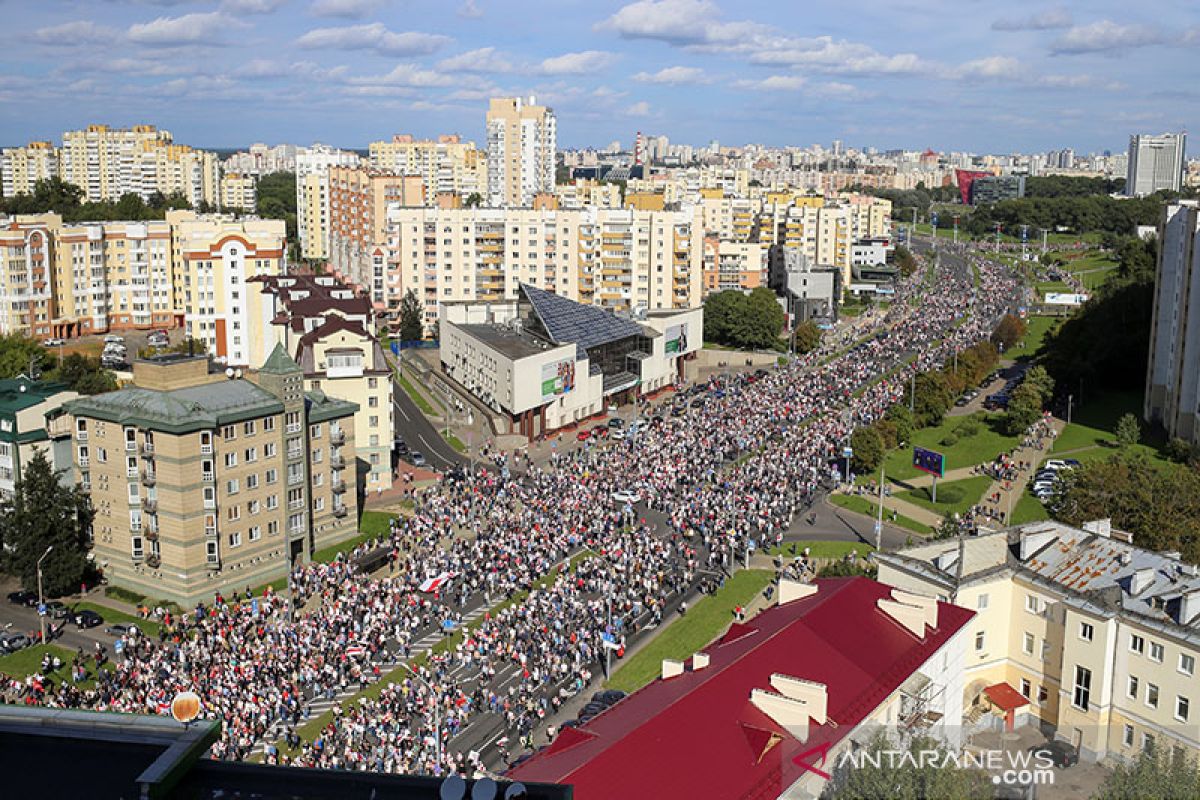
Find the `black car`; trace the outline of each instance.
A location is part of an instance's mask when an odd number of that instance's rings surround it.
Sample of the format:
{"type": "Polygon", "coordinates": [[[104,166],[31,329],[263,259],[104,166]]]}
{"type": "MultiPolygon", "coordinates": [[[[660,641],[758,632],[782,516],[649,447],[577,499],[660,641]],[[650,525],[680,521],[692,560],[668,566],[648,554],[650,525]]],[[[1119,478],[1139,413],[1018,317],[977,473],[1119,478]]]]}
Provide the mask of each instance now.
{"type": "Polygon", "coordinates": [[[1078,749],[1073,745],[1065,741],[1055,740],[1043,744],[1035,745],[1028,750],[1035,758],[1048,759],[1057,767],[1064,768],[1072,766],[1078,763],[1079,759],[1078,749]]]}
{"type": "Polygon", "coordinates": [[[89,609],[85,609],[74,614],[73,622],[80,628],[90,628],[97,627],[104,623],[103,617],[96,612],[89,609]]]}
{"type": "Polygon", "coordinates": [[[402,456],[409,452],[409,448],[406,442],[402,439],[395,439],[393,446],[393,450],[398,454],[402,456]]]}
{"type": "Polygon", "coordinates": [[[585,705],[580,711],[577,716],[579,720],[588,719],[607,709],[608,706],[602,703],[593,701],[585,705]]]}
{"type": "Polygon", "coordinates": [[[592,695],[591,702],[603,703],[606,707],[614,704],[626,696],[625,692],[618,690],[611,689],[607,690],[598,691],[592,695]]]}
{"type": "Polygon", "coordinates": [[[51,601],[46,604],[48,615],[53,619],[65,619],[69,613],[68,607],[60,601],[51,601]]]}
{"type": "Polygon", "coordinates": [[[618,417],[614,417],[608,421],[608,427],[613,429],[620,428],[624,428],[624,420],[618,417]]]}
{"type": "Polygon", "coordinates": [[[37,605],[37,593],[26,590],[17,590],[19,591],[10,592],[7,596],[8,601],[14,604],[32,607],[37,605]]]}

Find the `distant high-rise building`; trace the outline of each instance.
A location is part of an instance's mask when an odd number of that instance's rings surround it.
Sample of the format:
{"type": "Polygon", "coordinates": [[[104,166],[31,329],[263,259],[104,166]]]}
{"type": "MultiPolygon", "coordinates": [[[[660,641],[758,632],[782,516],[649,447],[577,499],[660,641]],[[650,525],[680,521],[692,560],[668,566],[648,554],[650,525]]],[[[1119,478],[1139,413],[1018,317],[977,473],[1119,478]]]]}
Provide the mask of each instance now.
{"type": "Polygon", "coordinates": [[[486,118],[488,159],[487,164],[488,204],[494,206],[528,206],[536,194],[553,191],[555,180],[555,158],[557,146],[556,120],[552,109],[537,104],[533,96],[526,98],[491,98],[486,118]]]}
{"type": "Polygon", "coordinates": [[[1178,191],[1181,185],[1186,139],[1186,133],[1159,135],[1131,135],[1129,144],[1125,193],[1129,196],[1142,196],[1162,190],[1178,191]]]}
{"type": "Polygon", "coordinates": [[[36,183],[40,180],[46,180],[59,175],[59,150],[49,141],[30,142],[27,146],[0,150],[0,196],[11,197],[17,194],[33,194],[36,183]]]}
{"type": "Polygon", "coordinates": [[[155,192],[163,195],[182,194],[194,207],[204,203],[216,206],[220,199],[220,165],[216,154],[173,143],[171,133],[148,125],[138,125],[128,129],[115,129],[105,125],[90,125],[86,129],[64,132],[60,159],[60,173],[63,180],[81,188],[88,202],[115,201],[125,194],[135,194],[147,201],[155,192]]]}
{"type": "Polygon", "coordinates": [[[302,259],[319,260],[329,258],[330,209],[329,180],[329,169],[334,166],[352,167],[360,164],[361,158],[354,152],[339,150],[323,144],[315,144],[311,147],[299,149],[295,157],[297,204],[297,227],[302,259]]]}
{"type": "Polygon", "coordinates": [[[1159,228],[1159,246],[1144,412],[1145,420],[1162,424],[1169,436],[1182,438],[1191,442],[1200,441],[1200,348],[1200,204],[1185,201],[1166,207],[1159,228]]]}
{"type": "Polygon", "coordinates": [[[408,134],[398,134],[389,141],[376,141],[369,144],[369,168],[404,176],[420,176],[426,191],[426,201],[431,202],[440,194],[454,194],[465,198],[477,193],[483,196],[487,190],[487,163],[484,153],[475,147],[474,142],[464,141],[457,135],[443,135],[434,140],[418,140],[408,134]]]}

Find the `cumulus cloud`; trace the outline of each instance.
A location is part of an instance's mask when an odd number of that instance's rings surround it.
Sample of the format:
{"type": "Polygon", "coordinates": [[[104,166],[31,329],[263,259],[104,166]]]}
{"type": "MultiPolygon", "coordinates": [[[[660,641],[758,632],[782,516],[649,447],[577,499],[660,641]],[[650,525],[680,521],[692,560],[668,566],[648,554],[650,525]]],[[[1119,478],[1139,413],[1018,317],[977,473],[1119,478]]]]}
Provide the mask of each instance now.
{"type": "Polygon", "coordinates": [[[640,117],[650,116],[651,112],[651,106],[645,101],[640,101],[633,104],[626,109],[627,116],[640,117]]]}
{"type": "Polygon", "coordinates": [[[456,13],[459,17],[469,19],[481,18],[485,12],[480,8],[475,0],[466,0],[458,9],[456,13]]]}
{"type": "Polygon", "coordinates": [[[713,18],[719,13],[716,5],[708,0],[640,0],[623,7],[610,17],[596,26],[598,30],[610,31],[629,39],[653,39],[674,43],[700,43],[708,40],[713,27],[717,24],[713,18]]]}
{"type": "Polygon", "coordinates": [[[493,47],[484,47],[451,56],[438,62],[438,68],[445,71],[456,72],[491,73],[506,73],[515,71],[517,68],[510,58],[493,47]]]}
{"type": "Polygon", "coordinates": [[[654,73],[644,72],[638,72],[632,77],[636,81],[646,83],[677,85],[701,83],[707,80],[704,71],[700,68],[680,66],[673,66],[664,68],[654,73]]]}
{"type": "Polygon", "coordinates": [[[768,48],[752,54],[750,60],[756,63],[812,69],[829,73],[858,75],[873,74],[912,74],[930,69],[931,65],[912,52],[889,55],[880,53],[868,45],[822,36],[808,39],[792,39],[785,42],[785,46],[768,48]]]}
{"type": "Polygon", "coordinates": [[[1023,17],[1017,17],[1001,18],[994,21],[991,26],[992,30],[1009,32],[1014,31],[1047,30],[1071,27],[1073,21],[1070,13],[1064,8],[1058,7],[1023,17]]]}
{"type": "Polygon", "coordinates": [[[449,37],[421,32],[391,32],[381,22],[361,25],[312,29],[296,40],[297,46],[313,49],[370,50],[382,55],[399,56],[429,55],[452,41],[449,37]]]}
{"type": "Polygon", "coordinates": [[[288,0],[223,0],[220,9],[233,14],[268,14],[281,7],[288,0]]]}
{"type": "Polygon", "coordinates": [[[1068,55],[1101,52],[1115,52],[1148,46],[1164,42],[1164,36],[1156,29],[1148,26],[1135,24],[1123,25],[1107,20],[1102,20],[1088,25],[1072,27],[1051,45],[1051,53],[1068,55]]]}
{"type": "Polygon", "coordinates": [[[540,71],[545,74],[552,75],[587,74],[603,68],[612,63],[615,59],[614,54],[603,51],[590,50],[565,54],[544,59],[540,65],[540,71]]]}
{"type": "Polygon", "coordinates": [[[797,75],[772,75],[760,80],[747,80],[739,81],[736,85],[741,88],[759,91],[798,91],[806,86],[807,78],[797,75]]]}
{"type": "Polygon", "coordinates": [[[310,5],[308,10],[312,15],[324,17],[357,18],[365,17],[379,9],[383,4],[382,0],[315,0],[310,5]]]}
{"type": "Polygon", "coordinates": [[[210,12],[189,14],[177,17],[160,17],[150,22],[132,25],[127,31],[128,40],[139,44],[165,46],[185,44],[220,44],[223,35],[231,29],[245,27],[245,23],[221,12],[210,12]]]}
{"type": "Polygon", "coordinates": [[[440,72],[424,69],[415,64],[407,63],[402,63],[397,65],[388,73],[376,76],[368,76],[349,78],[346,82],[356,85],[374,85],[416,87],[436,87],[452,85],[458,81],[453,78],[440,72]]]}
{"type": "Polygon", "coordinates": [[[57,46],[69,46],[73,47],[85,43],[107,43],[116,40],[120,33],[112,28],[98,24],[92,21],[80,20],[54,26],[44,27],[36,30],[33,35],[34,40],[42,44],[57,46]]]}

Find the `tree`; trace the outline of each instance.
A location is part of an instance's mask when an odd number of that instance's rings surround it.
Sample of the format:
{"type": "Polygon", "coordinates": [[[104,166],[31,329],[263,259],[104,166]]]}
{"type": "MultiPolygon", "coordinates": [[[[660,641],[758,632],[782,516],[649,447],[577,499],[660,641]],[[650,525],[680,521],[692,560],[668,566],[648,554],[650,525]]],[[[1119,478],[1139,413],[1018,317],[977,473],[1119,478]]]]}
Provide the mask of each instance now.
{"type": "Polygon", "coordinates": [[[402,299],[399,311],[400,323],[399,338],[403,341],[414,341],[422,339],[424,327],[423,319],[424,315],[420,300],[414,290],[410,289],[402,299]]]}
{"type": "Polygon", "coordinates": [[[872,565],[863,566],[857,559],[852,561],[841,559],[820,568],[817,573],[817,577],[822,578],[849,577],[866,577],[874,579],[877,573],[877,568],[872,565]]]}
{"type": "Polygon", "coordinates": [[[6,571],[18,575],[24,588],[37,589],[37,562],[49,547],[54,547],[43,562],[43,589],[48,596],[59,596],[75,590],[87,577],[89,540],[94,513],[88,495],[78,486],[65,488],[40,447],[23,467],[21,477],[15,486],[13,495],[0,501],[0,531],[4,538],[0,547],[6,571]]]}
{"type": "Polygon", "coordinates": [[[806,320],[795,327],[793,335],[795,351],[802,354],[810,352],[820,345],[822,334],[821,330],[813,320],[806,320]]]}
{"type": "Polygon", "coordinates": [[[256,185],[256,197],[257,213],[262,217],[285,220],[287,236],[290,240],[295,240],[297,236],[296,177],[294,172],[282,171],[267,174],[260,177],[256,185]]]}
{"type": "Polygon", "coordinates": [[[1026,383],[1021,383],[1013,392],[1008,404],[1004,422],[1005,432],[1009,435],[1014,436],[1021,435],[1042,416],[1042,399],[1038,389],[1033,385],[1026,383]]]}
{"type": "Polygon", "coordinates": [[[945,414],[954,402],[955,395],[945,374],[939,371],[918,374],[915,380],[914,413],[917,425],[921,427],[933,426],[941,423],[945,414]]]}
{"type": "Polygon", "coordinates": [[[734,340],[734,330],[735,322],[745,311],[746,296],[742,292],[735,290],[727,290],[710,294],[704,303],[704,340],[722,344],[731,344],[734,340]]]}
{"type": "Polygon", "coordinates": [[[904,403],[895,403],[885,412],[884,419],[892,423],[895,429],[897,442],[906,442],[911,440],[915,427],[913,413],[904,403]]]}
{"type": "Polygon", "coordinates": [[[23,374],[29,375],[31,364],[39,373],[48,368],[53,362],[52,357],[38,341],[19,333],[0,334],[0,378],[11,378],[23,374]]]}
{"type": "Polygon", "coordinates": [[[1031,386],[1036,390],[1043,406],[1054,397],[1055,381],[1043,366],[1035,365],[1026,370],[1022,383],[1031,386]]]}
{"type": "Polygon", "coordinates": [[[850,442],[853,452],[851,461],[853,469],[857,474],[865,474],[874,471],[879,465],[884,453],[884,442],[878,430],[873,427],[860,427],[855,429],[851,436],[850,442]]]}
{"type": "Polygon", "coordinates": [[[909,249],[901,245],[896,245],[894,252],[894,262],[904,276],[908,276],[914,273],[918,268],[918,262],[909,249]]]}
{"type": "Polygon", "coordinates": [[[1140,425],[1136,417],[1131,413],[1126,413],[1118,419],[1114,433],[1118,446],[1122,448],[1126,448],[1138,443],[1141,437],[1141,430],[1140,425]]]}
{"type": "Polygon", "coordinates": [[[927,736],[914,736],[903,747],[893,743],[881,729],[858,751],[859,757],[853,764],[843,760],[832,768],[832,777],[821,796],[830,800],[925,800],[932,798],[954,798],[958,800],[982,800],[992,797],[993,785],[984,771],[956,766],[954,756],[940,741],[927,736]],[[934,752],[938,756],[925,756],[934,752]]]}
{"type": "Polygon", "coordinates": [[[64,357],[59,365],[44,375],[45,379],[65,383],[71,390],[88,395],[111,391],[117,388],[115,376],[107,370],[103,370],[98,360],[78,353],[72,353],[64,357]]]}
{"type": "Polygon", "coordinates": [[[464,201],[464,206],[467,208],[477,208],[482,205],[483,199],[479,192],[471,192],[464,201]]]}
{"type": "Polygon", "coordinates": [[[1132,762],[1119,761],[1097,791],[1092,796],[1092,800],[1130,800],[1135,797],[1147,800],[1177,800],[1200,797],[1200,765],[1195,757],[1184,753],[1177,753],[1150,743],[1132,762]]]}
{"type": "Polygon", "coordinates": [[[1027,325],[1023,320],[1010,314],[1006,314],[997,326],[991,337],[991,342],[1002,352],[1010,349],[1025,336],[1027,325]]]}
{"type": "Polygon", "coordinates": [[[785,313],[777,301],[773,291],[763,286],[752,290],[746,298],[744,312],[738,319],[734,320],[734,337],[736,345],[749,348],[767,348],[777,343],[786,318],[785,313]]]}

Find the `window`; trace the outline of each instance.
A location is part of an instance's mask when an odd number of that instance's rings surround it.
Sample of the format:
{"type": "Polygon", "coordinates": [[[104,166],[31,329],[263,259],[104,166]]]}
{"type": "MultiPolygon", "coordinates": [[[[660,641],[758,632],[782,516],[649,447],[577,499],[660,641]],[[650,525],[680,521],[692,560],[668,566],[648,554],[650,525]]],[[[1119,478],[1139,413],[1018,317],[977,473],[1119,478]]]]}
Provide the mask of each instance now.
{"type": "Polygon", "coordinates": [[[224,454],[224,463],[226,468],[231,468],[236,466],[238,462],[237,452],[228,452],[224,454]]]}
{"type": "Polygon", "coordinates": [[[1145,646],[1145,638],[1136,634],[1131,634],[1129,642],[1129,651],[1143,655],[1145,646]]]}
{"type": "Polygon", "coordinates": [[[1145,704],[1152,708],[1157,708],[1159,697],[1159,687],[1155,684],[1147,682],[1146,689],[1145,704]]]}
{"type": "Polygon", "coordinates": [[[324,497],[317,497],[314,502],[314,511],[324,511],[324,497]]]}
{"type": "Polygon", "coordinates": [[[1178,671],[1190,676],[1194,674],[1195,663],[1195,659],[1192,655],[1186,654],[1180,654],[1178,667],[1178,671]]]}
{"type": "Polygon", "coordinates": [[[1050,644],[1047,640],[1043,639],[1042,643],[1041,654],[1041,659],[1044,661],[1049,661],[1051,653],[1051,648],[1050,644]]]}
{"type": "Polygon", "coordinates": [[[1153,747],[1155,740],[1154,736],[1149,733],[1142,733],[1142,749],[1148,749],[1153,747]]]}
{"type": "Polygon", "coordinates": [[[377,388],[378,384],[378,379],[375,377],[368,377],[368,388],[373,389],[377,388]]]}
{"type": "Polygon", "coordinates": [[[368,396],[368,408],[378,408],[378,396],[368,396]]]}
{"type": "Polygon", "coordinates": [[[267,529],[268,535],[274,535],[278,533],[278,522],[274,520],[268,522],[267,529]]]}
{"type": "Polygon", "coordinates": [[[247,505],[247,510],[249,514],[255,514],[259,513],[260,509],[260,500],[250,500],[247,505]]]}
{"type": "Polygon", "coordinates": [[[259,476],[256,474],[249,474],[246,479],[247,489],[256,489],[259,485],[259,476]]]}
{"type": "Polygon", "coordinates": [[[1027,595],[1025,604],[1026,610],[1037,615],[1039,613],[1040,609],[1039,599],[1035,596],[1031,595],[1027,595]]]}
{"type": "Polygon", "coordinates": [[[276,456],[277,452],[277,444],[273,442],[264,445],[263,452],[263,458],[272,458],[276,456]]]}
{"type": "Polygon", "coordinates": [[[1185,722],[1188,720],[1189,708],[1190,703],[1188,698],[1183,696],[1177,696],[1176,701],[1175,714],[1175,718],[1180,721],[1185,722]]]}
{"type": "Polygon", "coordinates": [[[97,461],[100,463],[107,463],[107,453],[106,448],[101,447],[97,447],[96,450],[97,461]]]}
{"type": "Polygon", "coordinates": [[[242,542],[241,539],[241,532],[233,532],[229,534],[229,545],[231,548],[240,546],[242,542]]]}
{"type": "Polygon", "coordinates": [[[1024,697],[1029,698],[1031,694],[1031,683],[1028,679],[1022,678],[1020,681],[1020,692],[1024,697]]]}
{"type": "Polygon", "coordinates": [[[1127,691],[1127,695],[1129,698],[1136,699],[1138,694],[1139,684],[1139,679],[1135,676],[1130,675],[1128,679],[1127,691]]]}
{"type": "Polygon", "coordinates": [[[274,484],[277,480],[277,469],[272,468],[265,471],[265,482],[268,484],[274,484]]]}
{"type": "Polygon", "coordinates": [[[1126,723],[1123,727],[1123,745],[1126,747],[1132,747],[1134,739],[1134,727],[1126,723]]]}
{"type": "Polygon", "coordinates": [[[1090,693],[1091,671],[1083,666],[1076,665],[1075,670],[1075,678],[1072,703],[1075,708],[1085,711],[1089,709],[1090,693]]]}
{"type": "Polygon", "coordinates": [[[266,506],[268,510],[275,510],[278,506],[278,500],[277,495],[272,494],[266,497],[266,506]]]}
{"type": "Polygon", "coordinates": [[[985,644],[985,632],[980,631],[976,633],[975,640],[975,650],[979,652],[983,651],[985,644]]]}
{"type": "Polygon", "coordinates": [[[244,451],[244,459],[246,463],[252,463],[257,461],[257,447],[252,447],[248,448],[244,451]]]}
{"type": "Polygon", "coordinates": [[[240,519],[241,515],[239,506],[235,504],[229,506],[227,510],[227,516],[230,521],[236,521],[240,519]]]}
{"type": "Polygon", "coordinates": [[[1028,655],[1033,655],[1035,644],[1035,638],[1033,634],[1026,631],[1023,636],[1023,652],[1028,655]]]}
{"type": "Polygon", "coordinates": [[[134,536],[131,541],[133,558],[141,559],[144,555],[144,551],[143,538],[140,536],[134,536]]]}
{"type": "Polygon", "coordinates": [[[1089,642],[1093,640],[1094,632],[1094,628],[1092,624],[1085,622],[1081,622],[1079,630],[1079,638],[1089,642]]]}
{"type": "Polygon", "coordinates": [[[1163,661],[1164,649],[1161,643],[1151,641],[1150,644],[1149,656],[1151,660],[1160,663],[1163,661]]]}
{"type": "Polygon", "coordinates": [[[977,599],[977,610],[986,610],[988,607],[989,599],[989,595],[986,593],[981,593],[977,599]]]}
{"type": "Polygon", "coordinates": [[[249,541],[254,542],[261,540],[261,528],[258,526],[253,526],[248,530],[249,536],[249,541]]]}
{"type": "Polygon", "coordinates": [[[237,494],[240,490],[240,485],[238,479],[230,479],[227,483],[227,494],[232,495],[237,494]]]}
{"type": "Polygon", "coordinates": [[[309,435],[311,439],[317,439],[321,438],[321,428],[320,424],[310,425],[309,435]]]}
{"type": "Polygon", "coordinates": [[[267,417],[263,419],[263,428],[265,432],[270,432],[275,430],[275,417],[267,417]]]}
{"type": "Polygon", "coordinates": [[[1044,704],[1048,699],[1049,693],[1047,688],[1043,685],[1039,685],[1037,699],[1038,704],[1044,704]]]}
{"type": "Polygon", "coordinates": [[[227,425],[222,427],[222,436],[226,441],[236,439],[236,425],[227,425]]]}
{"type": "Polygon", "coordinates": [[[256,423],[254,420],[250,420],[243,423],[243,434],[248,436],[250,435],[254,435],[256,431],[256,423]]]}

